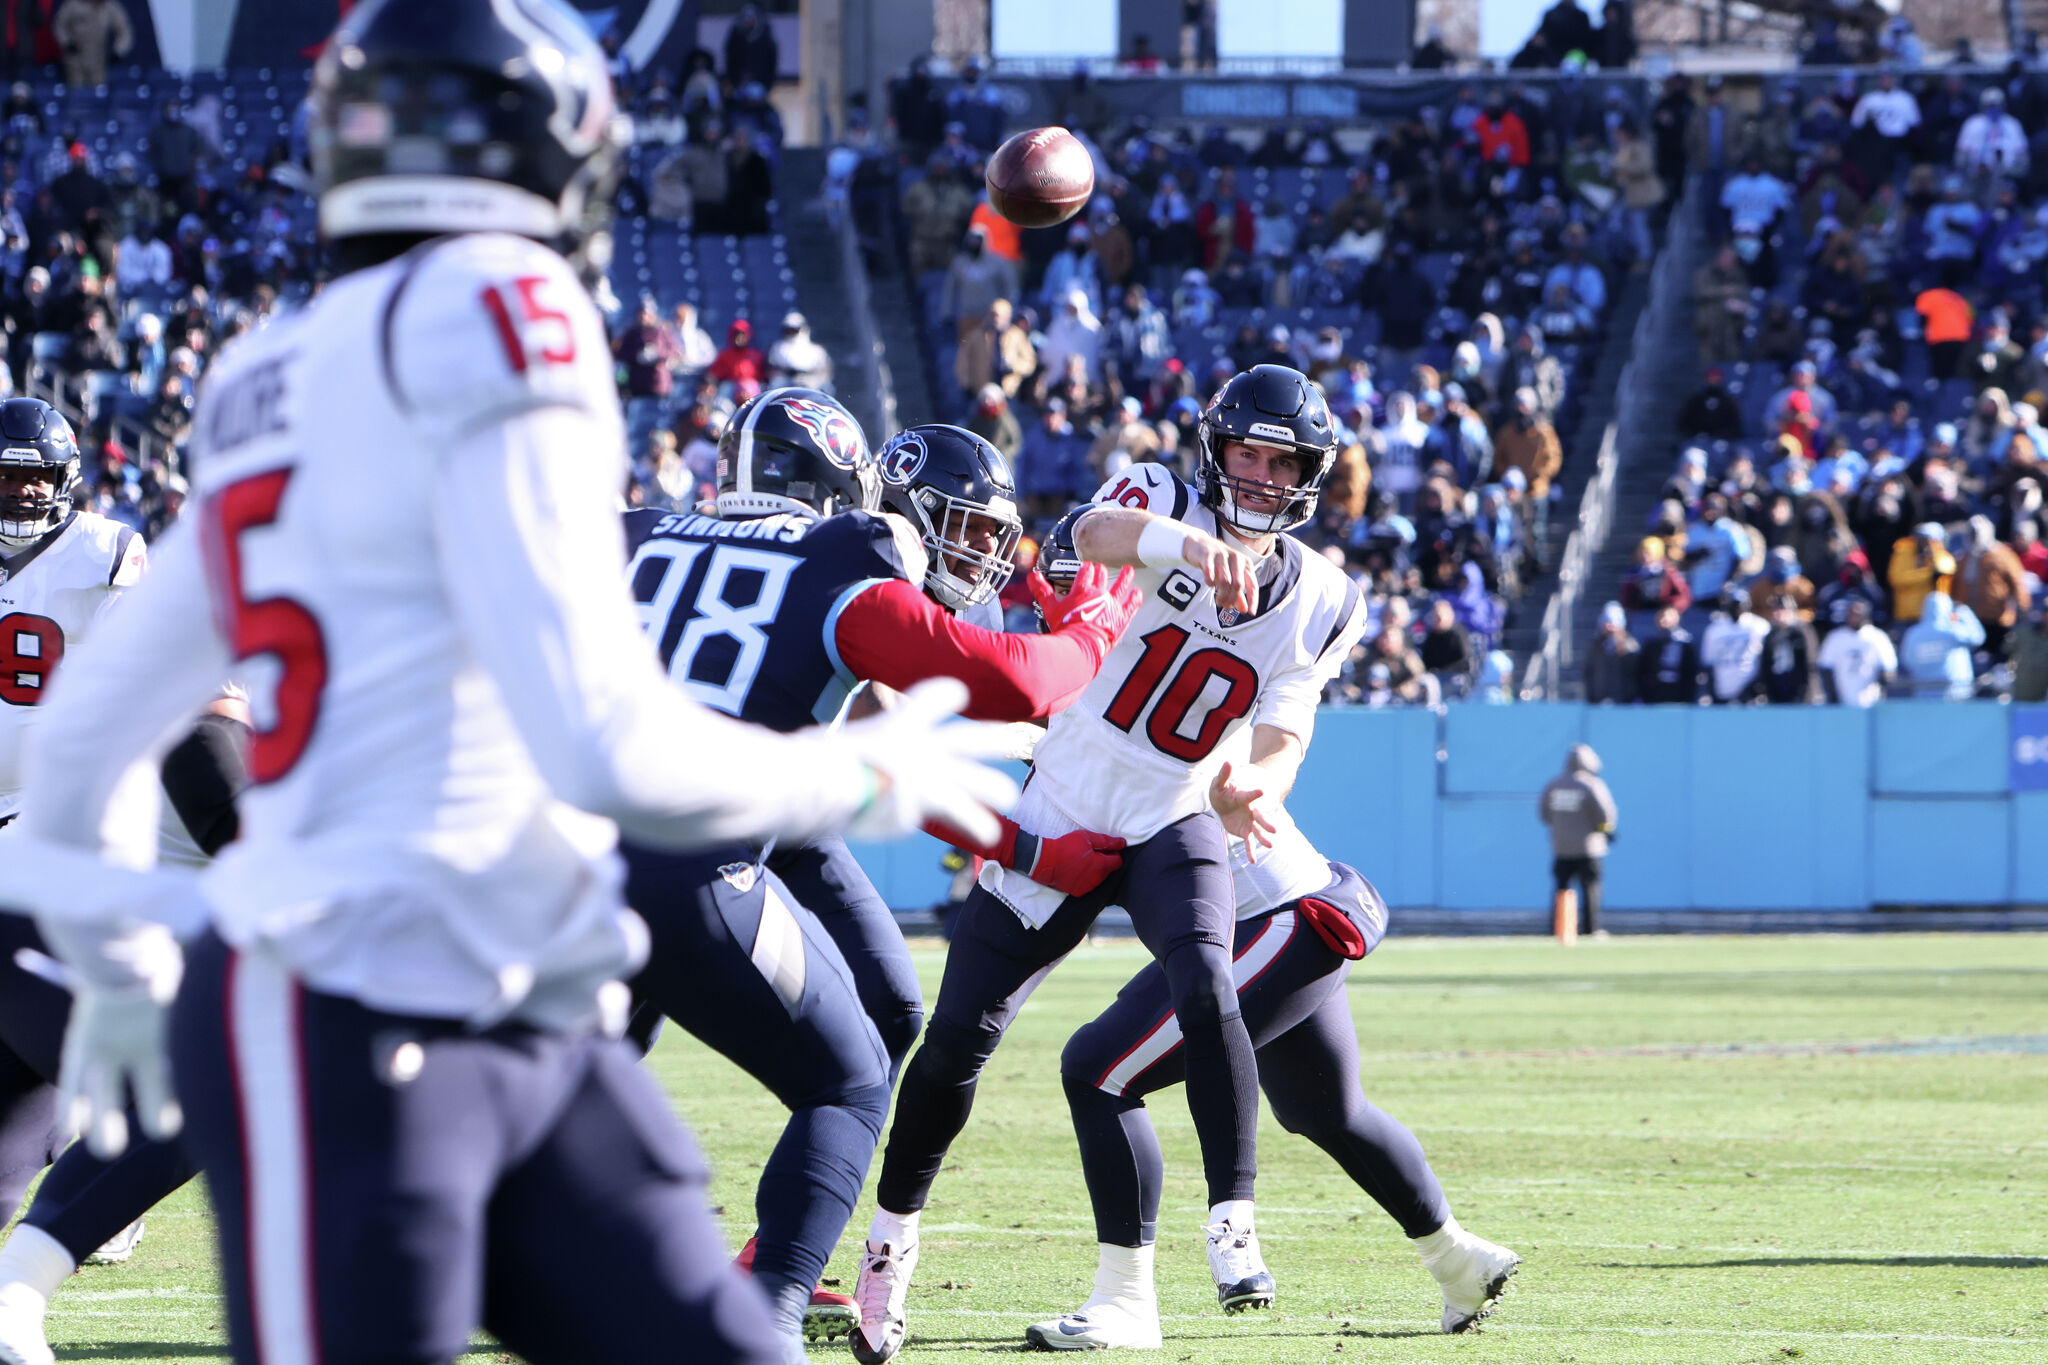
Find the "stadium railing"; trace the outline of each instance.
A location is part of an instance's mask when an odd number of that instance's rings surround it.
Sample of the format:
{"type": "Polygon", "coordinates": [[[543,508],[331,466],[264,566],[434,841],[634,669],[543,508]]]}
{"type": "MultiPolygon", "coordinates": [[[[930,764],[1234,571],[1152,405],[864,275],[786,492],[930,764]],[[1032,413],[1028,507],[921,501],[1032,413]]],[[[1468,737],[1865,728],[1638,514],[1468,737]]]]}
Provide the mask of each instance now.
{"type": "Polygon", "coordinates": [[[1573,528],[1559,561],[1557,588],[1544,612],[1542,648],[1526,672],[1524,695],[1529,699],[1562,699],[1564,676],[1576,661],[1592,566],[1613,528],[1619,468],[1653,454],[1668,433],[1669,417],[1656,411],[1647,375],[1671,360],[1669,339],[1677,327],[1699,251],[1700,233],[1690,188],[1672,207],[1670,234],[1652,269],[1650,301],[1639,315],[1629,343],[1629,359],[1618,380],[1615,414],[1603,432],[1595,470],[1584,491],[1573,528]]]}

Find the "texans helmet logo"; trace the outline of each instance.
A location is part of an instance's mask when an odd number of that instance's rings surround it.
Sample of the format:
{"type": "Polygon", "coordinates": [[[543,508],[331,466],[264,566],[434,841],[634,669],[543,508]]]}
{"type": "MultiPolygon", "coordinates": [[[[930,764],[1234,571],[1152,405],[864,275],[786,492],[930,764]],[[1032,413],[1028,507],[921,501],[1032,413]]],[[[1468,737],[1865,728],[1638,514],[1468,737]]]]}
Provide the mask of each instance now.
{"type": "Polygon", "coordinates": [[[927,457],[927,449],[922,438],[914,433],[905,432],[899,435],[886,445],[880,455],[881,474],[885,481],[894,486],[907,486],[920,470],[927,457]]]}
{"type": "Polygon", "coordinates": [[[806,398],[792,397],[781,400],[781,410],[812,435],[819,447],[836,467],[852,470],[859,467],[865,454],[865,438],[849,415],[833,406],[806,398]]]}

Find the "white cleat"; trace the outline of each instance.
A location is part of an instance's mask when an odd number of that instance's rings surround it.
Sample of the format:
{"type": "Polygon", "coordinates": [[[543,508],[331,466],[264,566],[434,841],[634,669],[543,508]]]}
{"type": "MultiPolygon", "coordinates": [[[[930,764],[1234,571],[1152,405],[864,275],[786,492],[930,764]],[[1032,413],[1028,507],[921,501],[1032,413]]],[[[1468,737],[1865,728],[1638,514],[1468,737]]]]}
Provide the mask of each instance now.
{"type": "Polygon", "coordinates": [[[1275,1282],[1264,1263],[1256,1231],[1248,1227],[1240,1230],[1227,1220],[1221,1223],[1205,1225],[1208,1261],[1223,1310],[1229,1314],[1272,1307],[1275,1297],[1275,1282]]]}
{"type": "Polygon", "coordinates": [[[1061,1351],[1119,1349],[1161,1349],[1163,1342],[1155,1300],[1134,1301],[1130,1300],[1099,1301],[1092,1299],[1075,1313],[1028,1326],[1025,1333],[1027,1344],[1039,1349],[1061,1351]]]}
{"type": "Polygon", "coordinates": [[[121,1264],[130,1259],[142,1239],[145,1227],[144,1221],[139,1219],[129,1225],[85,1258],[83,1265],[94,1266],[121,1264]]]}
{"type": "Polygon", "coordinates": [[[899,1354],[907,1333],[907,1292],[919,1253],[919,1244],[914,1240],[899,1248],[889,1243],[878,1243],[871,1238],[866,1242],[854,1296],[860,1319],[848,1339],[853,1356],[863,1365],[882,1365],[899,1354]]]}
{"type": "Polygon", "coordinates": [[[48,1299],[32,1286],[15,1280],[0,1284],[0,1365],[55,1365],[55,1358],[44,1336],[44,1320],[48,1299]]]}
{"type": "Polygon", "coordinates": [[[1444,1304],[1440,1330],[1449,1335],[1473,1330],[1496,1309],[1510,1279],[1520,1266],[1520,1257],[1513,1251],[1459,1229],[1452,1244],[1433,1259],[1425,1255],[1425,1264],[1441,1288],[1444,1304]]]}

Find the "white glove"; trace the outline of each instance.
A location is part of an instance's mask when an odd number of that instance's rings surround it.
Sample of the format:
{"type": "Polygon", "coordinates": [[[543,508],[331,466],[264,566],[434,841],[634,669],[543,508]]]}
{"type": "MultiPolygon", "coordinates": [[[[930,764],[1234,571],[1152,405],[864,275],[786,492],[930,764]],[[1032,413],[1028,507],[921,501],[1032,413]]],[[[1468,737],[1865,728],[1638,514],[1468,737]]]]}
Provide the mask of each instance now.
{"type": "MultiPolygon", "coordinates": [[[[81,1132],[92,1152],[105,1160],[121,1154],[129,1142],[126,1108],[131,1097],[145,1135],[154,1139],[174,1136],[182,1126],[182,1111],[171,1089],[165,1046],[167,1012],[182,979],[183,957],[175,938],[161,925],[137,926],[117,937],[97,939],[91,952],[74,945],[64,954],[75,963],[92,962],[89,968],[71,971],[74,1000],[61,1058],[60,1110],[73,1130],[81,1132]]],[[[78,936],[78,930],[59,930],[60,937],[78,936]]]]}
{"type": "Polygon", "coordinates": [[[965,685],[951,678],[926,681],[907,691],[898,705],[881,714],[846,725],[840,736],[877,775],[879,791],[855,819],[849,831],[859,837],[894,837],[919,828],[927,819],[939,819],[982,844],[995,841],[1001,830],[993,812],[1010,810],[1020,792],[1015,780],[980,761],[1005,757],[1015,746],[1006,727],[966,722],[945,725],[969,699],[965,685]]]}

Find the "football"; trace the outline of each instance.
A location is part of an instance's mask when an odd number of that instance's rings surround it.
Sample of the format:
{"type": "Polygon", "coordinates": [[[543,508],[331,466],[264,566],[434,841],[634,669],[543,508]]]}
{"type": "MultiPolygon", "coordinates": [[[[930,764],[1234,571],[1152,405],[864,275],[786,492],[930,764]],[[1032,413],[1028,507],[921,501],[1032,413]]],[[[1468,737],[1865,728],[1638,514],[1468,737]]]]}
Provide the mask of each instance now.
{"type": "Polygon", "coordinates": [[[1095,180],[1093,162],[1083,145],[1063,127],[1044,127],[1018,133],[1005,141],[988,162],[985,179],[991,205],[1005,218],[1019,226],[1032,228],[1052,226],[1073,216],[1093,195],[1095,180]]]}

